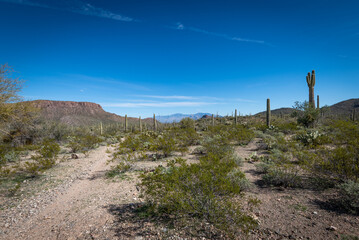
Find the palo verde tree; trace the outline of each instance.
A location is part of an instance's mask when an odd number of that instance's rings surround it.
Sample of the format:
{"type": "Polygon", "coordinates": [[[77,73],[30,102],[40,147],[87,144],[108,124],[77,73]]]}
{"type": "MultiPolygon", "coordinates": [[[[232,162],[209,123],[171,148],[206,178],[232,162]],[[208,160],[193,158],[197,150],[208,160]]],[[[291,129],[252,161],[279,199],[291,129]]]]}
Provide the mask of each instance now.
{"type": "Polygon", "coordinates": [[[0,66],[0,133],[2,138],[6,137],[8,141],[12,141],[13,139],[24,135],[24,131],[28,130],[29,124],[32,120],[35,112],[36,112],[32,105],[25,102],[21,102],[22,98],[18,95],[23,86],[24,81],[17,78],[13,76],[14,71],[11,67],[6,64],[0,66]]]}

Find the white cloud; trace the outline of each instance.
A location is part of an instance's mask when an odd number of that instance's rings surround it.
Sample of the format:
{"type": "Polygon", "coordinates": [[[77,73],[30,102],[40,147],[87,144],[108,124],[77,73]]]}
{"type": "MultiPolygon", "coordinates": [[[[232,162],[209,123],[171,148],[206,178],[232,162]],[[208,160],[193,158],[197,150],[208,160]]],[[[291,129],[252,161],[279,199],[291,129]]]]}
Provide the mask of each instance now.
{"type": "Polygon", "coordinates": [[[102,106],[107,107],[127,107],[131,108],[138,107],[192,107],[199,106],[212,105],[217,103],[201,102],[151,102],[135,103],[127,102],[125,103],[105,103],[101,104],[102,106]]]}
{"type": "Polygon", "coordinates": [[[94,6],[81,0],[70,0],[46,1],[46,5],[43,1],[35,0],[0,0],[0,2],[7,2],[17,4],[46,8],[67,11],[79,14],[111,19],[119,21],[131,22],[136,20],[132,18],[118,14],[116,14],[110,11],[100,8],[94,6]]]}
{"type": "Polygon", "coordinates": [[[181,30],[186,30],[194,32],[201,33],[207,35],[214,36],[222,38],[229,40],[243,42],[248,42],[262,44],[271,45],[264,41],[260,40],[249,39],[237,37],[232,37],[226,34],[218,33],[209,31],[202,29],[192,27],[188,27],[183,24],[179,22],[179,23],[176,24],[176,28],[175,26],[174,29],[181,30]]]}
{"type": "Polygon", "coordinates": [[[178,99],[187,100],[191,100],[198,99],[201,97],[185,96],[180,96],[176,95],[170,96],[151,95],[133,95],[135,96],[147,98],[164,99],[175,99],[180,100],[178,99]]]}

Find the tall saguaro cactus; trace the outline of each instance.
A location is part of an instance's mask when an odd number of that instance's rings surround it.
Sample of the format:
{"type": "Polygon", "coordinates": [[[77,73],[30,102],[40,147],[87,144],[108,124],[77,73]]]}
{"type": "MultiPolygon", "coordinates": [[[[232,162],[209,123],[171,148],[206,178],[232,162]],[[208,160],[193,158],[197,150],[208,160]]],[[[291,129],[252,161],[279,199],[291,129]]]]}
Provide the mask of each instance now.
{"type": "Polygon", "coordinates": [[[320,109],[319,100],[319,95],[317,95],[317,109],[320,109]]]}
{"type": "Polygon", "coordinates": [[[212,114],[212,126],[214,126],[215,125],[214,114],[212,114]]]}
{"type": "Polygon", "coordinates": [[[125,130],[124,128],[125,132],[127,132],[128,126],[127,113],[125,116],[125,130]]]}
{"type": "Polygon", "coordinates": [[[157,131],[157,124],[155,116],[155,114],[153,114],[153,121],[154,127],[154,131],[157,131]]]}
{"type": "Polygon", "coordinates": [[[309,90],[309,105],[314,108],[315,108],[314,92],[315,80],[315,72],[316,71],[312,70],[312,74],[308,73],[308,75],[306,77],[307,82],[309,90]]]}
{"type": "Polygon", "coordinates": [[[266,122],[268,127],[270,126],[271,118],[270,102],[270,101],[269,97],[267,100],[267,104],[266,117],[266,122]]]}
{"type": "Polygon", "coordinates": [[[103,125],[101,121],[100,124],[100,135],[103,135],[103,125]]]}
{"type": "Polygon", "coordinates": [[[235,114],[234,118],[235,122],[235,125],[237,125],[237,109],[235,109],[235,114]]]}

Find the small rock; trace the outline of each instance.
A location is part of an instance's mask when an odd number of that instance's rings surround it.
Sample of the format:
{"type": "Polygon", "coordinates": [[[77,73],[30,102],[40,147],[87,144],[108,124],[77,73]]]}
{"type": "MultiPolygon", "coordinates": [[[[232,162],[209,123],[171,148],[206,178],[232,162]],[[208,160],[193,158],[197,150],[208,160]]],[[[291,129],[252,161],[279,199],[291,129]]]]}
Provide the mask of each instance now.
{"type": "Polygon", "coordinates": [[[336,227],[332,226],[331,226],[327,228],[327,230],[334,231],[338,230],[337,229],[336,227]]]}
{"type": "Polygon", "coordinates": [[[319,214],[315,211],[312,213],[315,215],[319,214]]]}

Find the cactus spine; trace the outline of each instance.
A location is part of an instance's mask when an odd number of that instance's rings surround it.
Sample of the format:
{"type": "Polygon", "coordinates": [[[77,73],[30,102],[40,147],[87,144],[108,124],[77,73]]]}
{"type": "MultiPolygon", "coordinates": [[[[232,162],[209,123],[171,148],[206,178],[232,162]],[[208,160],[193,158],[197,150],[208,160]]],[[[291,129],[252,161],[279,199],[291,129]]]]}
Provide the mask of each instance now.
{"type": "Polygon", "coordinates": [[[235,122],[235,125],[237,125],[237,109],[235,109],[235,114],[234,118],[235,122]]]}
{"type": "Polygon", "coordinates": [[[308,75],[306,77],[307,83],[309,90],[309,105],[314,108],[315,108],[314,94],[315,78],[315,72],[316,71],[312,70],[312,74],[308,73],[308,75]]]}
{"type": "Polygon", "coordinates": [[[155,116],[155,114],[153,114],[153,121],[154,127],[154,131],[157,131],[157,124],[155,116]]]}
{"type": "Polygon", "coordinates": [[[320,109],[319,100],[319,95],[317,95],[317,109],[320,109]]]}
{"type": "Polygon", "coordinates": [[[125,132],[127,132],[128,126],[127,113],[125,116],[125,130],[124,128],[125,132]]]}
{"type": "Polygon", "coordinates": [[[142,126],[141,119],[141,115],[139,118],[139,131],[142,132],[142,126]]]}
{"type": "Polygon", "coordinates": [[[270,104],[270,100],[268,97],[267,101],[267,105],[266,116],[266,122],[268,127],[270,126],[271,120],[271,115],[270,104]]]}

